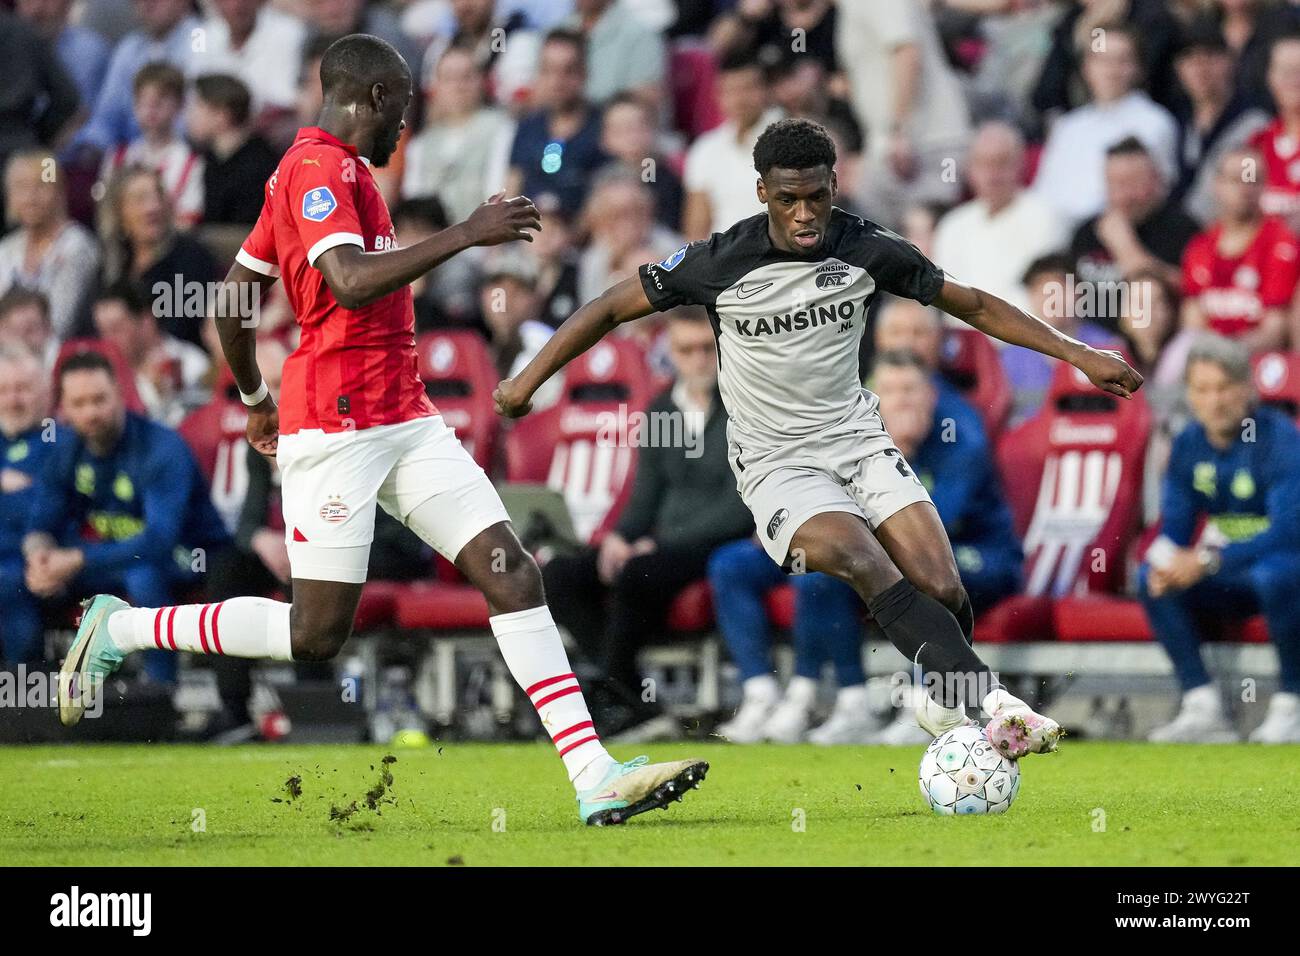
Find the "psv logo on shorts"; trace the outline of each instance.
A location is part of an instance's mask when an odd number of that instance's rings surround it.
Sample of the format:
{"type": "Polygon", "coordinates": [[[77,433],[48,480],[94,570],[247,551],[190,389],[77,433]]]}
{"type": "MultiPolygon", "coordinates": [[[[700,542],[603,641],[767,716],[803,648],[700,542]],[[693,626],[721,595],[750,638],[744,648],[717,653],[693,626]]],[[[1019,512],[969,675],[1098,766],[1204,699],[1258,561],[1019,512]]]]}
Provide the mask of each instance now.
{"type": "Polygon", "coordinates": [[[350,510],[344,502],[337,498],[332,498],[320,508],[319,515],[322,520],[328,523],[337,524],[346,521],[350,514],[350,510]]]}
{"type": "Polygon", "coordinates": [[[309,190],[303,197],[302,215],[306,219],[316,222],[320,222],[326,219],[337,207],[337,203],[329,187],[319,187],[309,190]]]}

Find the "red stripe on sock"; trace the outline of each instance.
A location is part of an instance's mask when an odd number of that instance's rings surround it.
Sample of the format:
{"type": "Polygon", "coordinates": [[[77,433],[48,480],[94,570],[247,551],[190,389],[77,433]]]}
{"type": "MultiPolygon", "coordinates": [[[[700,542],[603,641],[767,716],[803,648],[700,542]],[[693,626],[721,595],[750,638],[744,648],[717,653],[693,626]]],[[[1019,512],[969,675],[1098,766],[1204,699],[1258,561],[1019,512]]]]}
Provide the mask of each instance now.
{"type": "Polygon", "coordinates": [[[218,620],[221,609],[224,605],[224,601],[215,605],[213,613],[212,630],[212,639],[218,654],[224,654],[219,637],[219,629],[218,620]]]}
{"type": "Polygon", "coordinates": [[[553,742],[557,742],[563,738],[571,734],[584,729],[592,728],[594,725],[590,719],[586,721],[576,724],[564,730],[553,736],[553,742]]]}
{"type": "Polygon", "coordinates": [[[199,622],[200,638],[202,649],[205,654],[210,653],[206,632],[206,617],[211,605],[205,604],[201,610],[199,622]]]}
{"type": "Polygon", "coordinates": [[[546,679],[526,688],[525,693],[530,696],[535,692],[543,688],[565,680],[576,678],[574,673],[566,674],[546,679]]]}
{"type": "Polygon", "coordinates": [[[559,756],[562,757],[573,750],[587,743],[594,742],[599,742],[599,737],[593,734],[574,743],[570,744],[559,751],[559,756]]]}
{"type": "Polygon", "coordinates": [[[159,607],[155,616],[154,629],[155,642],[159,650],[164,648],[161,635],[161,621],[163,613],[165,609],[159,607]]]}
{"type": "Polygon", "coordinates": [[[545,705],[559,698],[572,694],[581,693],[581,688],[576,685],[572,687],[558,691],[534,703],[535,708],[539,710],[545,705]]]}
{"type": "Polygon", "coordinates": [[[176,607],[171,607],[169,611],[167,622],[167,639],[172,651],[177,650],[174,634],[174,619],[177,609],[176,607]]]}

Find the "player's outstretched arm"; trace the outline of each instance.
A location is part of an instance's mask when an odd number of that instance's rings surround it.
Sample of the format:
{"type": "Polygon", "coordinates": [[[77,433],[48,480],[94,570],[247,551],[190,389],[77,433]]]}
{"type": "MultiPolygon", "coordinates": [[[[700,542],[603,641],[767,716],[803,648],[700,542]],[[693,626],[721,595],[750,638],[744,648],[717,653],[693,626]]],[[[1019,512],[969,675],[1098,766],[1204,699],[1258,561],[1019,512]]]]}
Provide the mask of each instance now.
{"type": "MultiPolygon", "coordinates": [[[[231,268],[218,292],[218,300],[212,304],[212,312],[224,355],[242,394],[253,397],[263,388],[263,380],[256,359],[257,313],[245,314],[243,307],[246,303],[259,303],[276,278],[257,272],[237,262],[231,268]],[[247,288],[249,284],[256,286],[256,294],[251,298],[240,295],[240,288],[247,288]]],[[[249,441],[258,452],[274,457],[278,436],[278,414],[275,402],[268,393],[249,409],[249,419],[246,432],[249,441]]]]}
{"type": "Polygon", "coordinates": [[[378,252],[367,252],[354,245],[339,245],[320,254],[315,263],[338,303],[348,309],[360,308],[410,283],[449,258],[471,247],[494,245],[516,240],[532,241],[531,231],[540,230],[540,215],[531,200],[522,196],[507,200],[499,193],[481,205],[465,220],[411,246],[378,252]]]}
{"type": "Polygon", "coordinates": [[[498,413],[509,418],[521,417],[531,411],[531,399],[536,390],[570,361],[588,349],[619,324],[645,316],[656,310],[649,301],[638,277],[634,276],[615,284],[597,298],[581,307],[564,322],[538,353],[516,377],[502,381],[494,393],[498,413]]]}
{"type": "Polygon", "coordinates": [[[1127,399],[1143,384],[1143,377],[1129,365],[1117,351],[1095,349],[1061,332],[1042,320],[990,293],[946,278],[942,290],[933,303],[945,312],[990,335],[1010,344],[1022,346],[1068,362],[1084,372],[1096,387],[1127,399]]]}

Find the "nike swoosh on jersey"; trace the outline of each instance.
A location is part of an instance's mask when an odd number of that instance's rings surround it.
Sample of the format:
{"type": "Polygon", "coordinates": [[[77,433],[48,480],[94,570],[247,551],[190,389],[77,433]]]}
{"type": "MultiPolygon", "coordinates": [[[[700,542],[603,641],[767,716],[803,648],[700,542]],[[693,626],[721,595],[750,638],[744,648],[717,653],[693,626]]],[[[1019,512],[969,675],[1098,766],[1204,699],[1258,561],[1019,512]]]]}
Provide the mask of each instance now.
{"type": "Polygon", "coordinates": [[[773,285],[774,283],[770,281],[756,287],[746,289],[746,284],[743,282],[735,287],[735,293],[737,298],[742,299],[746,299],[763,291],[773,285]]]}

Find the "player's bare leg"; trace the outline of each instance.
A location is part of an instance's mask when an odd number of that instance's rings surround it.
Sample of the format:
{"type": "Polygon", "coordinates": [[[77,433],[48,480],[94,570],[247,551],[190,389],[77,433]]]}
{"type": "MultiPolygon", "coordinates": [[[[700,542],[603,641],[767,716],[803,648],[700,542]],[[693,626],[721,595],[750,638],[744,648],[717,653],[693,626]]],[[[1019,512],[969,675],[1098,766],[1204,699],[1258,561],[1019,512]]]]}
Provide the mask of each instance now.
{"type": "Polygon", "coordinates": [[[916,573],[922,587],[908,579],[880,540],[859,516],[838,512],[815,515],[800,527],[791,541],[791,553],[802,554],[807,569],[832,574],[855,588],[888,638],[925,675],[932,675],[925,692],[914,696],[918,724],[936,736],[965,722],[966,687],[972,682],[980,689],[982,706],[992,719],[990,739],[1009,758],[1055,749],[1061,728],[1003,690],[966,640],[962,628],[945,603],[960,607],[964,596],[946,535],[932,504],[920,502],[907,507],[881,525],[887,539],[908,570],[916,573]],[[905,515],[888,530],[884,526],[905,515]]]}
{"type": "Polygon", "coordinates": [[[590,825],[618,824],[637,814],[679,801],[687,790],[697,787],[708,771],[707,761],[687,760],[650,764],[645,756],[622,764],[610,756],[602,745],[544,597],[541,575],[534,560],[522,547],[509,522],[499,522],[482,531],[459,551],[454,564],[487,598],[492,629],[511,674],[530,699],[566,767],[578,796],[580,817],[590,825]]]}
{"type": "Polygon", "coordinates": [[[290,635],[292,656],[295,661],[321,662],[330,660],[338,655],[351,632],[363,585],[343,582],[293,579],[293,603],[290,614],[290,635]]]}

